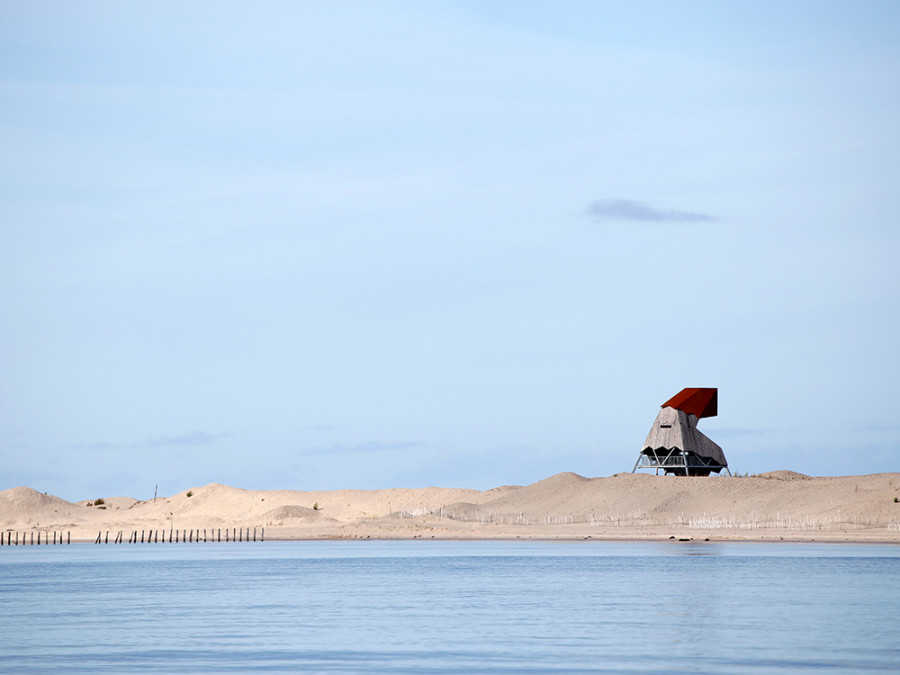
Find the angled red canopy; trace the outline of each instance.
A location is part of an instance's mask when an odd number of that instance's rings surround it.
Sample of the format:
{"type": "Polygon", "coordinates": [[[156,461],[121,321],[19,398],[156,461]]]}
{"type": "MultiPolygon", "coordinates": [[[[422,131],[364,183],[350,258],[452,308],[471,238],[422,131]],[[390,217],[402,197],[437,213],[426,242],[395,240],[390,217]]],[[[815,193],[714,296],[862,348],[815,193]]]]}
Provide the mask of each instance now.
{"type": "Polygon", "coordinates": [[[712,417],[717,416],[717,388],[686,388],[661,405],[664,407],[671,407],[682,411],[687,414],[696,416],[697,418],[712,417]]]}

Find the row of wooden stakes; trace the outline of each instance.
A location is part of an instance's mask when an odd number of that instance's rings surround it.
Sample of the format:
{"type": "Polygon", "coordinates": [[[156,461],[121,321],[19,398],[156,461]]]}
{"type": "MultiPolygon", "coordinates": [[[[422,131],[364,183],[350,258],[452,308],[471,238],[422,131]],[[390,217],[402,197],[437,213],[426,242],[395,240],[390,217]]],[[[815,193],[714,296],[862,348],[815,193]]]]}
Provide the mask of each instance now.
{"type": "MultiPolygon", "coordinates": [[[[179,530],[151,530],[131,531],[127,543],[189,543],[212,542],[237,542],[264,541],[264,529],[262,527],[257,540],[257,528],[246,528],[224,528],[224,540],[222,529],[210,530],[208,535],[207,529],[201,529],[179,530]]],[[[104,535],[101,530],[95,540],[95,544],[105,543],[124,543],[123,530],[116,533],[111,542],[109,530],[104,535]]]]}
{"type": "Polygon", "coordinates": [[[63,532],[52,531],[52,543],[50,539],[51,531],[39,531],[22,532],[20,544],[20,533],[11,531],[0,532],[0,546],[4,545],[8,546],[29,545],[41,545],[42,534],[44,539],[43,544],[48,545],[71,544],[71,533],[67,531],[64,539],[63,532]]]}
{"type": "MultiPolygon", "coordinates": [[[[233,528],[224,530],[224,539],[222,529],[210,530],[208,535],[207,529],[173,530],[151,530],[131,531],[127,543],[166,543],[237,542],[264,541],[264,528],[260,529],[258,538],[257,528],[233,528]]],[[[71,544],[71,532],[33,530],[25,532],[14,531],[0,531],[0,546],[39,545],[50,545],[71,544]]],[[[100,531],[94,543],[110,543],[110,533],[100,531]]],[[[114,535],[112,543],[124,543],[123,531],[120,531],[114,535]]]]}

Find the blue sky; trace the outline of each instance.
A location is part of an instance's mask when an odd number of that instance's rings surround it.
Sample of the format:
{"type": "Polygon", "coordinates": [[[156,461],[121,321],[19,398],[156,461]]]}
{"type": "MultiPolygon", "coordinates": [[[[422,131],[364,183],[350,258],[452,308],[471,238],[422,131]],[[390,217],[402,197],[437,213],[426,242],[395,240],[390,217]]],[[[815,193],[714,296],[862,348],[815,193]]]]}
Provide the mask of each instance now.
{"type": "Polygon", "coordinates": [[[900,227],[900,124],[900,3],[454,2],[168,3],[0,2],[0,490],[23,484],[70,499],[120,494],[143,498],[217,481],[247,488],[323,489],[524,484],[567,470],[594,477],[629,470],[662,402],[686,386],[719,387],[719,416],[699,426],[723,447],[735,472],[791,469],[817,475],[900,471],[900,429],[895,410],[900,369],[900,227]]]}

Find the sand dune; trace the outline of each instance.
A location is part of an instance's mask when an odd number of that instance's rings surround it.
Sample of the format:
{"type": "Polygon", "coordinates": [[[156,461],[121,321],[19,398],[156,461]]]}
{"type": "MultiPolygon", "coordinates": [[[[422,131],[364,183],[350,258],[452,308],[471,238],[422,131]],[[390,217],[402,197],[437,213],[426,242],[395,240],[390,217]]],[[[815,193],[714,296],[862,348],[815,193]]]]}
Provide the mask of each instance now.
{"type": "Polygon", "coordinates": [[[100,532],[128,537],[131,532],[214,531],[255,528],[268,539],[341,538],[484,538],[707,539],[881,541],[900,543],[900,483],[900,473],[837,477],[811,477],[791,471],[777,471],[752,477],[663,477],[646,474],[623,474],[602,478],[589,478],[565,472],[527,486],[505,486],[486,491],[440,488],[307,492],[286,490],[254,491],[214,483],[155,500],[141,501],[126,497],[104,498],[102,505],[90,500],[73,503],[20,486],[0,493],[0,532],[71,532],[72,541],[93,541],[100,532]]]}

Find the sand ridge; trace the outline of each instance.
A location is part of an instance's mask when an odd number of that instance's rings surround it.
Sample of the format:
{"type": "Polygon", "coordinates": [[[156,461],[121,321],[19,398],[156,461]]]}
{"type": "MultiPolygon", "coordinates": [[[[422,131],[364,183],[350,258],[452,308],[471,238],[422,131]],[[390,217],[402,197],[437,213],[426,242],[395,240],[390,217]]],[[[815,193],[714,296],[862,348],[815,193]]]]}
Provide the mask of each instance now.
{"type": "Polygon", "coordinates": [[[792,471],[775,471],[751,477],[667,477],[648,474],[617,474],[610,477],[590,478],[565,472],[526,486],[504,486],[484,491],[456,488],[436,488],[320,491],[250,490],[213,483],[154,500],[140,501],[126,496],[70,502],[22,486],[0,492],[0,532],[67,530],[75,541],[93,541],[100,532],[129,534],[135,532],[256,528],[269,539],[346,538],[489,538],[738,539],[882,541],[900,543],[900,473],[834,477],[812,477],[792,471]]]}

